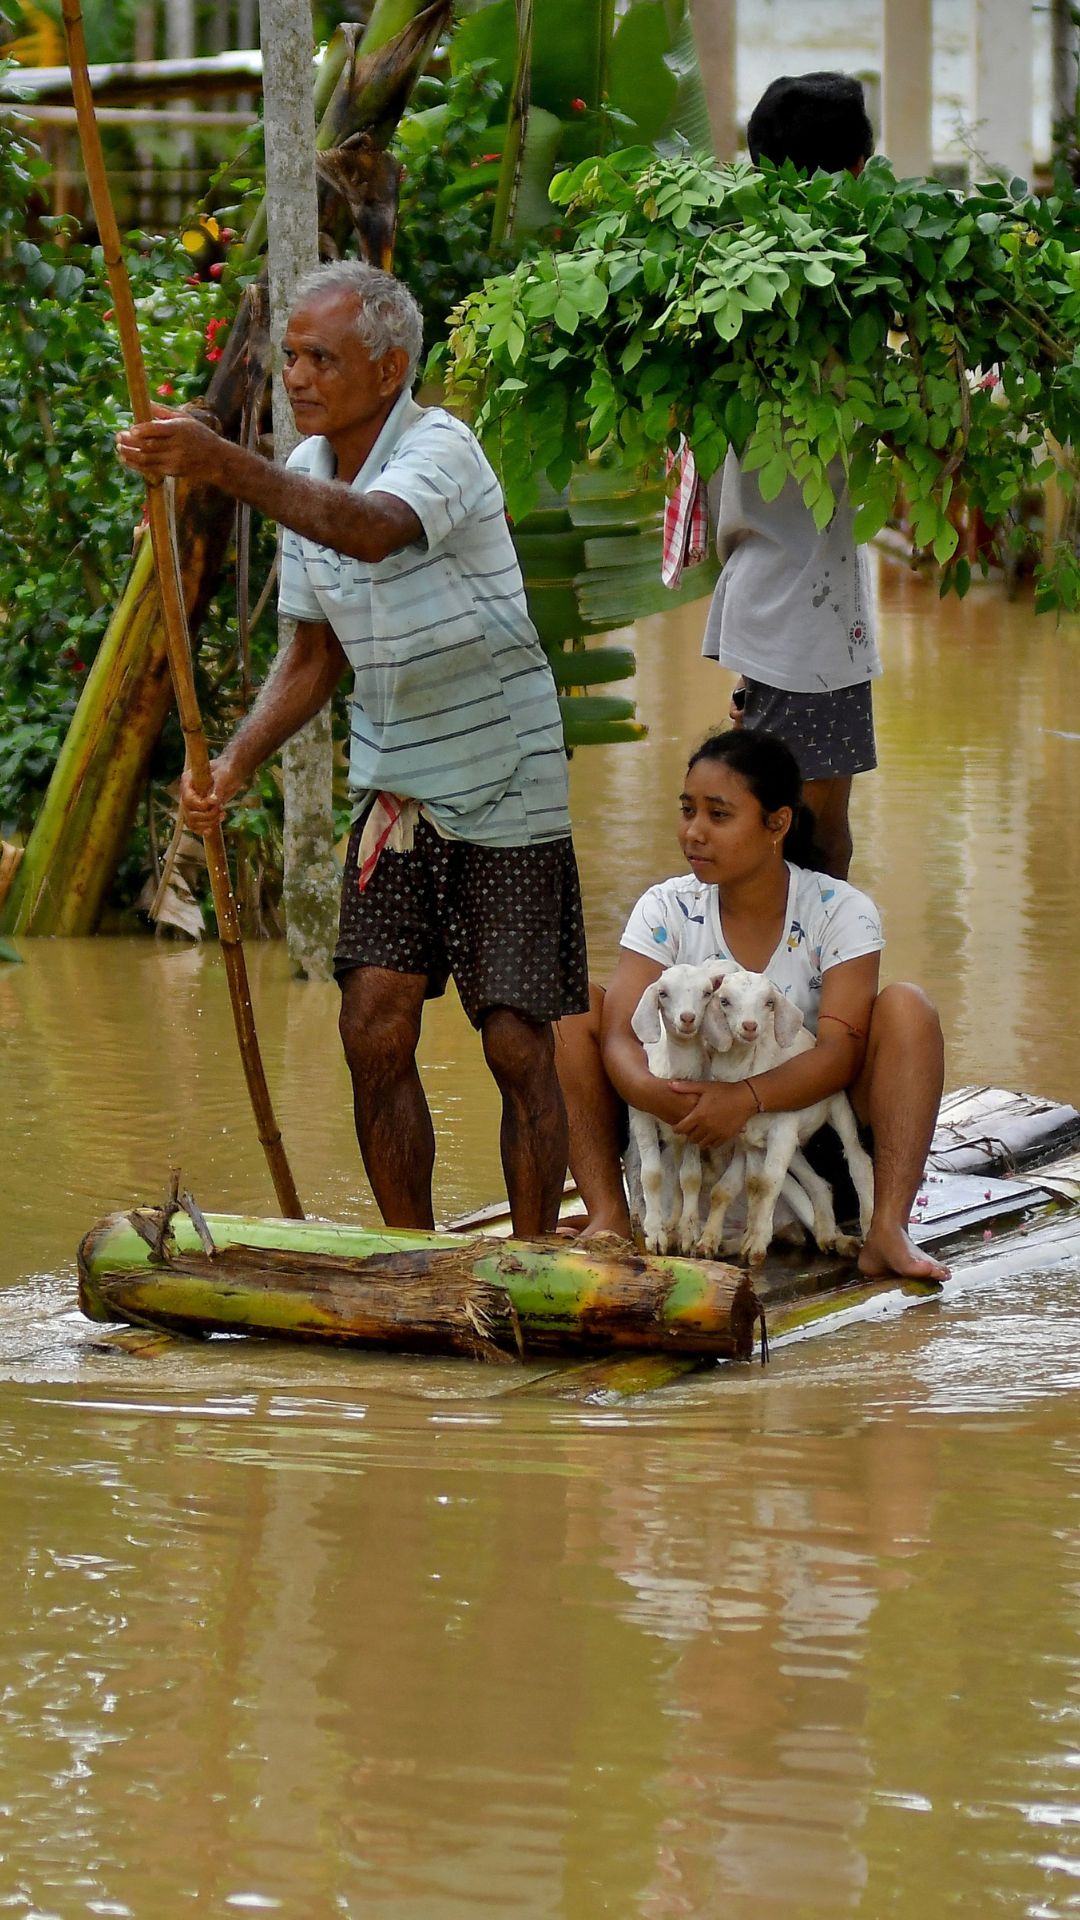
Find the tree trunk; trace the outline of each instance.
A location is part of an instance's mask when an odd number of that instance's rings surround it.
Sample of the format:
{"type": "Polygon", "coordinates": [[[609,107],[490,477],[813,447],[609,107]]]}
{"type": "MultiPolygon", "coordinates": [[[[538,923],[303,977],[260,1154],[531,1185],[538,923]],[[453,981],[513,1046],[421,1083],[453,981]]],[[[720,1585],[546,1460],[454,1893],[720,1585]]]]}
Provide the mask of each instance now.
{"type": "MultiPolygon", "coordinates": [[[[297,281],[318,264],[318,211],[315,163],[315,124],[311,80],[313,53],[310,14],[290,0],[260,0],[266,157],[266,193],[270,290],[270,328],[273,351],[272,405],[275,459],[284,463],[298,439],[281,378],[281,341],[297,281]]],[[[298,975],[330,978],[340,880],[333,854],[331,711],[326,707],[283,749],[284,780],[284,903],[290,959],[298,975]]],[[[279,616],[279,653],[291,644],[296,624],[279,616]]]]}

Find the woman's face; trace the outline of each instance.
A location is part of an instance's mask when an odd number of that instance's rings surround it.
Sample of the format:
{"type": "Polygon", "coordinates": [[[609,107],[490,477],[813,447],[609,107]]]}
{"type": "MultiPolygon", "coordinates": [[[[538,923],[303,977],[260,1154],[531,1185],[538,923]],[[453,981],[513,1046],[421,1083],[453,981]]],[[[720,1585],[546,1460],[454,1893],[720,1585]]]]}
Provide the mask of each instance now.
{"type": "Polygon", "coordinates": [[[791,820],[790,809],[782,808],[766,818],[760,804],[741,775],[733,771],[724,761],[702,758],[689,769],[680,799],[679,843],[692,870],[704,883],[722,885],[753,875],[777,860],[774,842],[781,840],[791,820]]]}

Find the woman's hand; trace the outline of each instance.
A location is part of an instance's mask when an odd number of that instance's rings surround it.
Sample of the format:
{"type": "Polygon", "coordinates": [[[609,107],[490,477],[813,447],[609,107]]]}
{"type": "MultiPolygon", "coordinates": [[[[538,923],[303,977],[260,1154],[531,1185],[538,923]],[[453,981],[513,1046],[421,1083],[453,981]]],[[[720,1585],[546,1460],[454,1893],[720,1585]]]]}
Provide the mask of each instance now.
{"type": "Polygon", "coordinates": [[[751,1116],[759,1110],[751,1089],[745,1081],[730,1082],[714,1081],[706,1082],[672,1081],[667,1083],[672,1090],[682,1095],[694,1097],[694,1103],[683,1119],[674,1124],[672,1130],[700,1147],[715,1147],[735,1138],[751,1116]]]}

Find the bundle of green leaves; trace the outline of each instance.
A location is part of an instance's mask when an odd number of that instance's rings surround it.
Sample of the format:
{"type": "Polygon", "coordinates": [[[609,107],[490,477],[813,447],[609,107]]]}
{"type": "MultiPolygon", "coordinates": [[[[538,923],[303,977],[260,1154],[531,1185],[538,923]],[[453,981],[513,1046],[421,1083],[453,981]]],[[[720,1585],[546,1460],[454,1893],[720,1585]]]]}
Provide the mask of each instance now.
{"type": "MultiPolygon", "coordinates": [[[[639,148],[585,162],[554,180],[551,197],[563,210],[563,245],[523,261],[464,300],[455,312],[447,368],[452,391],[468,405],[503,477],[510,512],[518,518],[534,505],[538,472],[561,488],[576,461],[611,444],[644,466],[685,437],[705,478],[715,471],[731,446],[770,500],[793,478],[819,527],[828,524],[845,476],[862,541],[882,528],[902,487],[917,547],[931,550],[943,569],[943,587],[965,591],[971,577],[949,509],[959,488],[991,524],[1009,523],[1024,491],[1053,471],[1052,447],[1080,439],[1080,207],[1073,196],[1036,197],[1019,181],[954,192],[933,181],[896,181],[886,162],[874,158],[862,174],[800,176],[790,167],[717,166],[639,148]]],[[[1064,548],[1044,561],[1036,587],[1039,607],[1080,605],[1080,563],[1064,548]]]]}

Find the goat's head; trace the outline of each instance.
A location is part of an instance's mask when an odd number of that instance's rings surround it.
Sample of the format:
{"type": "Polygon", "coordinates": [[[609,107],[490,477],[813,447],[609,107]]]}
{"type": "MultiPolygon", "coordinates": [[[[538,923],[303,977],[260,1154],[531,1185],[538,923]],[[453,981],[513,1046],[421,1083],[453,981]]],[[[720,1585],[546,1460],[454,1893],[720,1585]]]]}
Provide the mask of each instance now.
{"type": "Polygon", "coordinates": [[[704,1034],[711,1049],[718,1052],[728,1051],[733,1044],[748,1045],[756,1043],[771,1026],[778,1046],[788,1048],[804,1024],[802,1011],[763,974],[737,969],[723,975],[709,1007],[704,1034]]]}
{"type": "Polygon", "coordinates": [[[650,1045],[660,1039],[661,1023],[675,1039],[690,1039],[700,1031],[713,995],[722,976],[712,969],[680,962],[670,967],[644,990],[632,1017],[632,1030],[643,1045],[650,1045]]]}

